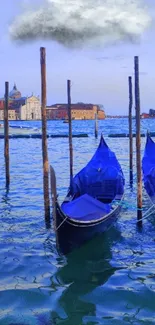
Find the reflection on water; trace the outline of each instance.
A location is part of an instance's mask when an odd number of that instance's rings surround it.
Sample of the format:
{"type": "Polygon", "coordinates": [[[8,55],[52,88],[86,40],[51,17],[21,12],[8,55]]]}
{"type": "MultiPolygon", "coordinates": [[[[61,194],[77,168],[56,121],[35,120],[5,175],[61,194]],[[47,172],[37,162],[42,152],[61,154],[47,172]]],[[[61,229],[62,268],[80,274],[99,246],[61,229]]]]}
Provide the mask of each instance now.
{"type": "Polygon", "coordinates": [[[51,277],[51,286],[54,286],[63,288],[63,292],[57,302],[57,306],[56,310],[52,310],[51,317],[53,324],[82,324],[84,318],[88,316],[96,316],[96,306],[85,299],[85,294],[91,294],[95,288],[99,287],[104,285],[117,269],[117,267],[112,267],[110,263],[112,256],[112,251],[111,253],[112,246],[120,237],[120,231],[113,229],[106,234],[98,236],[75,252],[70,254],[66,259],[65,265],[59,268],[55,274],[51,277]]]}
{"type": "MultiPolygon", "coordinates": [[[[76,325],[121,324],[147,325],[154,324],[155,306],[155,263],[154,259],[155,253],[155,214],[145,220],[143,229],[139,232],[136,226],[136,171],[134,167],[134,182],[132,192],[128,186],[129,172],[128,151],[129,147],[128,139],[116,139],[108,138],[107,134],[116,132],[120,130],[127,133],[128,121],[124,120],[111,120],[99,121],[99,132],[103,131],[105,139],[110,147],[116,154],[122,166],[126,181],[126,192],[123,206],[117,225],[105,234],[94,239],[67,257],[60,256],[56,250],[55,235],[52,228],[47,229],[44,219],[43,188],[42,183],[42,156],[40,139],[18,139],[10,140],[10,170],[11,180],[10,189],[6,193],[5,182],[4,154],[4,142],[0,141],[0,230],[0,325],[49,325],[53,324],[76,325]]],[[[69,172],[68,139],[48,139],[49,159],[56,171],[59,199],[61,203],[66,194],[69,182],[69,172]]],[[[73,121],[73,132],[89,132],[89,138],[73,138],[74,156],[74,174],[86,164],[92,156],[98,145],[99,140],[94,139],[94,121],[73,121]]],[[[69,129],[67,124],[55,121],[48,122],[48,128],[51,133],[65,133],[69,129]]],[[[154,131],[154,120],[142,121],[143,131],[148,128],[150,131],[154,131]]],[[[148,210],[149,202],[144,195],[144,208],[148,210]]],[[[40,122],[25,122],[37,128],[40,122]]],[[[142,153],[146,139],[142,138],[142,153]]]]}

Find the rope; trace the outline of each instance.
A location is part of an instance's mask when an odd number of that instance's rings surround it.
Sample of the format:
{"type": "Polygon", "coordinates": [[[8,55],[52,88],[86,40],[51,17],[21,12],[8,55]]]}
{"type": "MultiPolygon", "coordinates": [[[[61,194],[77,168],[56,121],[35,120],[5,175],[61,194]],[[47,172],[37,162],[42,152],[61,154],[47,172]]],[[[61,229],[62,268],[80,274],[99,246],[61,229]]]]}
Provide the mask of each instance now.
{"type": "Polygon", "coordinates": [[[68,217],[66,216],[65,218],[56,229],[56,231],[61,227],[68,217]]]}
{"type": "Polygon", "coordinates": [[[146,214],[153,208],[155,208],[155,207],[154,203],[146,212],[144,215],[144,218],[146,214]]]}
{"type": "MultiPolygon", "coordinates": [[[[140,222],[146,219],[154,212],[155,212],[155,205],[154,203],[146,212],[141,219],[137,220],[136,224],[137,223],[140,222]],[[152,211],[148,214],[149,211],[153,209],[151,208],[154,208],[154,210],[152,211]]],[[[117,222],[120,223],[118,224],[125,225],[125,221],[124,223],[119,221],[117,222]]],[[[139,209],[137,210],[141,210],[143,209],[139,209]]]]}
{"type": "Polygon", "coordinates": [[[153,208],[155,208],[155,207],[154,203],[146,212],[143,216],[142,218],[137,221],[138,222],[142,221],[148,218],[155,210],[151,211],[147,216],[147,214],[149,211],[150,210],[153,208]]]}

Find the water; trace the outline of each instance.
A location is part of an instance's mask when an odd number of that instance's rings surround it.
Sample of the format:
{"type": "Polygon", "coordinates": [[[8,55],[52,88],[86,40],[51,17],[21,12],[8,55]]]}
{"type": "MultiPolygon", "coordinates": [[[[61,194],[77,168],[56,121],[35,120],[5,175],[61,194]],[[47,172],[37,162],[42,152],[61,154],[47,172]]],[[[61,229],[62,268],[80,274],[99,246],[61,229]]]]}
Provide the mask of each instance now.
{"type": "MultiPolygon", "coordinates": [[[[126,182],[126,190],[125,199],[119,220],[111,230],[88,243],[72,254],[67,258],[58,254],[55,243],[55,237],[53,229],[47,230],[44,221],[42,180],[42,162],[41,139],[10,139],[10,148],[11,182],[10,191],[6,194],[5,185],[5,176],[3,152],[3,140],[0,141],[0,217],[1,221],[0,238],[0,325],[47,325],[52,324],[75,325],[122,324],[147,325],[155,323],[155,227],[154,214],[145,220],[141,232],[136,226],[136,184],[131,192],[128,185],[128,139],[114,139],[106,137],[110,133],[127,132],[127,119],[109,119],[99,122],[99,130],[104,132],[105,138],[111,149],[115,151],[124,171],[126,182]]],[[[53,139],[48,139],[49,159],[56,171],[59,199],[61,203],[68,187],[69,181],[68,139],[53,139]]],[[[73,132],[88,132],[89,138],[73,138],[74,152],[74,173],[84,166],[94,153],[99,141],[94,139],[94,121],[73,121],[73,132]]],[[[68,125],[58,121],[48,121],[48,131],[52,133],[65,133],[68,129],[68,125]]],[[[142,132],[154,131],[154,120],[143,120],[142,125],[142,132]]],[[[41,122],[24,122],[24,125],[40,128],[41,122]]],[[[144,209],[149,209],[149,202],[144,194],[144,209]]],[[[142,138],[142,153],[144,148],[145,138],[142,138]]]]}

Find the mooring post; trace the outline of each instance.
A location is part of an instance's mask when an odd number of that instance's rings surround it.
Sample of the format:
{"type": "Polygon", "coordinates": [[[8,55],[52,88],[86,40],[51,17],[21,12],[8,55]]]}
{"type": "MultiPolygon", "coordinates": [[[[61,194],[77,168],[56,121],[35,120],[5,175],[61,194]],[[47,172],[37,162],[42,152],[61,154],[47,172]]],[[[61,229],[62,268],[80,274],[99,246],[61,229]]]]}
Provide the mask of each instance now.
{"type": "Polygon", "coordinates": [[[139,57],[135,55],[134,59],[135,79],[135,99],[136,119],[136,152],[137,172],[137,217],[138,225],[142,226],[142,178],[141,159],[141,143],[140,116],[140,99],[139,80],[139,57]]]}
{"type": "Polygon", "coordinates": [[[41,103],[42,123],[42,146],[43,166],[43,181],[44,197],[44,201],[45,217],[46,225],[50,226],[50,207],[49,188],[49,171],[48,152],[47,145],[46,116],[46,50],[43,46],[40,49],[40,53],[41,73],[41,103]]]}
{"type": "Polygon", "coordinates": [[[131,188],[133,184],[133,145],[132,128],[132,107],[133,103],[132,88],[132,77],[130,76],[128,77],[129,91],[129,168],[130,180],[130,184],[131,188]]]}
{"type": "Polygon", "coordinates": [[[68,113],[69,129],[69,144],[70,160],[70,184],[71,186],[71,182],[73,177],[73,153],[72,136],[72,122],[71,105],[71,90],[70,92],[71,85],[71,81],[69,80],[67,80],[67,91],[68,107],[68,113]]]}
{"type": "Polygon", "coordinates": [[[8,189],[10,182],[10,174],[9,165],[10,167],[9,158],[9,130],[8,113],[8,108],[9,90],[9,82],[5,82],[5,98],[4,115],[4,149],[5,165],[6,183],[6,188],[8,189]]]}
{"type": "Polygon", "coordinates": [[[95,138],[98,138],[98,114],[96,111],[95,116],[95,138]]]}

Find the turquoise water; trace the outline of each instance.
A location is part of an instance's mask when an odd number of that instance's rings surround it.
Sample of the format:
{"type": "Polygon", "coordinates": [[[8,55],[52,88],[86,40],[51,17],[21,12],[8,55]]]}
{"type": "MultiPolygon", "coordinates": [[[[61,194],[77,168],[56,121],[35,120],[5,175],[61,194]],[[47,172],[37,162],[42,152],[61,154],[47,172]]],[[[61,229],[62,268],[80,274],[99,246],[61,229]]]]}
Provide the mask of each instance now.
{"type": "MultiPolygon", "coordinates": [[[[128,171],[128,139],[114,139],[106,137],[109,133],[127,132],[128,128],[127,118],[99,121],[99,134],[102,131],[109,146],[116,154],[122,166],[126,180],[126,193],[120,217],[117,224],[106,233],[88,243],[67,257],[60,256],[56,250],[54,229],[46,229],[44,218],[42,182],[42,156],[40,139],[10,139],[10,146],[11,184],[8,194],[5,189],[5,177],[3,150],[4,142],[0,140],[0,221],[1,225],[0,230],[0,325],[50,325],[61,324],[65,325],[132,324],[155,324],[155,214],[144,220],[142,231],[136,227],[136,185],[135,162],[134,166],[134,186],[131,192],[128,183],[129,176],[128,171]]],[[[64,138],[58,139],[48,139],[49,160],[55,169],[57,178],[57,184],[60,203],[66,193],[69,182],[68,140],[64,138]]],[[[94,153],[99,141],[94,138],[94,121],[73,121],[73,132],[88,132],[89,138],[73,138],[74,154],[74,173],[84,166],[94,153]]],[[[66,133],[69,125],[58,121],[48,121],[48,131],[52,133],[66,133]]],[[[154,120],[142,120],[142,132],[154,131],[154,120]]],[[[17,122],[34,127],[40,127],[41,122],[17,122]]],[[[144,210],[149,208],[149,203],[144,191],[144,210]]],[[[145,138],[142,138],[142,154],[144,148],[145,138]]]]}

